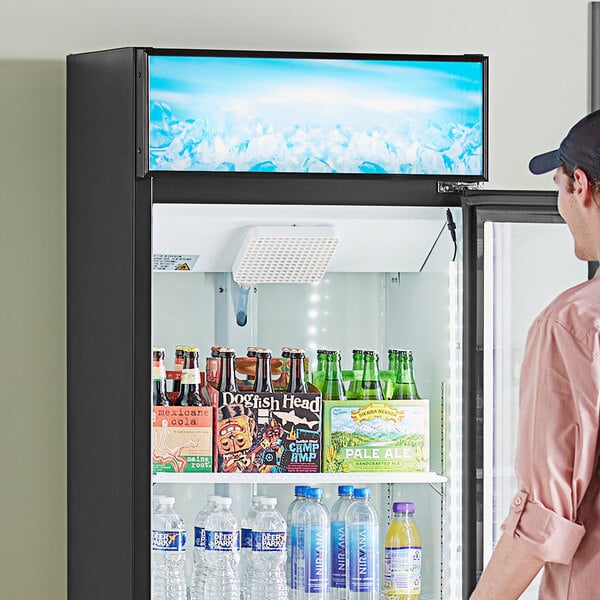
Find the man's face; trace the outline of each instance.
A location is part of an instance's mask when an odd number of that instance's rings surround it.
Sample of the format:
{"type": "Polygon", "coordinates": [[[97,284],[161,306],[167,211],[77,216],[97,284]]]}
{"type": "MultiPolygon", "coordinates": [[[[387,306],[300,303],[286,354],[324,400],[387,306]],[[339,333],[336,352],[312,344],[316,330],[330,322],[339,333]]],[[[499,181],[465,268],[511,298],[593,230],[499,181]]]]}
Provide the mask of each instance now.
{"type": "Polygon", "coordinates": [[[591,238],[588,220],[584,215],[582,204],[577,192],[577,183],[575,183],[575,190],[573,190],[573,181],[562,168],[558,168],[554,176],[554,181],[558,188],[558,208],[559,212],[567,224],[574,240],[575,248],[575,255],[582,260],[596,260],[591,242],[591,238]]]}

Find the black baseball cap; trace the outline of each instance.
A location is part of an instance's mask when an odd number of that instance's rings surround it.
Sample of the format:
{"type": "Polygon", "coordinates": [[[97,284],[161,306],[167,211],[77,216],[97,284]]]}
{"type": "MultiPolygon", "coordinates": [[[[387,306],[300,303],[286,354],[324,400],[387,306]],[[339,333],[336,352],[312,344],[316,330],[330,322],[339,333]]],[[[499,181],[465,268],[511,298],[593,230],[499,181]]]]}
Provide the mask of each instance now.
{"type": "Polygon", "coordinates": [[[578,168],[582,169],[590,179],[600,180],[600,110],[589,114],[576,123],[570,130],[561,143],[558,149],[533,157],[529,163],[529,169],[531,173],[538,175],[554,170],[563,164],[571,170],[578,168]]]}

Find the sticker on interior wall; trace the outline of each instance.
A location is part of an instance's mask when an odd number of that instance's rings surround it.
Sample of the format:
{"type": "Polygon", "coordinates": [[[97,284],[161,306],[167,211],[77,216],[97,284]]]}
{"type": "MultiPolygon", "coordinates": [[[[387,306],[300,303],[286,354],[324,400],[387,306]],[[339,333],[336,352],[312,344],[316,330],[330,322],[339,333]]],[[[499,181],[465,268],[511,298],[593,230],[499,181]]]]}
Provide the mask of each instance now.
{"type": "Polygon", "coordinates": [[[196,255],[163,254],[162,254],[155,254],[153,257],[153,271],[191,271],[200,256],[196,255]]]}

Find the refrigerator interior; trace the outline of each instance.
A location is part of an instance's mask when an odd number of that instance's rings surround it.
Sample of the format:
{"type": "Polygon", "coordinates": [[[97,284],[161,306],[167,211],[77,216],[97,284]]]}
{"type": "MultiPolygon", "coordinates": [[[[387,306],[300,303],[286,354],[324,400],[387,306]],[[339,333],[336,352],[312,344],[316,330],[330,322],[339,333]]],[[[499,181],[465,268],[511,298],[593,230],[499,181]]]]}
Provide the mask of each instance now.
{"type": "MultiPolygon", "coordinates": [[[[460,209],[452,211],[458,235],[458,253],[448,233],[445,208],[427,207],[156,204],[153,209],[153,252],[155,259],[152,286],[152,345],[165,348],[167,370],[173,367],[175,345],[194,345],[200,347],[201,367],[212,345],[231,346],[243,357],[248,345],[269,347],[277,357],[284,346],[304,347],[314,370],[317,348],[340,349],[343,369],[351,369],[352,348],[377,349],[382,370],[386,368],[388,348],[404,348],[413,350],[415,375],[420,396],[429,400],[430,471],[440,476],[460,472],[460,381],[460,209]],[[232,268],[246,232],[253,226],[332,226],[338,243],[323,278],[315,283],[258,284],[250,287],[246,325],[240,326],[235,322],[239,287],[232,278],[232,268]],[[183,261],[190,270],[174,272],[173,267],[183,261]]],[[[460,475],[423,483],[390,483],[388,473],[370,474],[363,486],[370,487],[380,520],[380,562],[383,566],[383,544],[394,501],[415,501],[417,522],[423,541],[422,600],[452,596],[449,588],[458,585],[458,549],[460,537],[460,475]]],[[[283,516],[293,498],[294,482],[323,487],[325,504],[330,508],[338,496],[336,474],[297,476],[293,482],[275,473],[257,479],[250,474],[196,474],[193,478],[153,477],[153,494],[175,495],[177,509],[184,517],[188,531],[192,531],[195,514],[204,505],[206,494],[216,493],[233,497],[232,509],[239,521],[246,512],[253,494],[275,496],[283,516]]],[[[188,541],[187,577],[192,568],[191,545],[188,541]]],[[[383,590],[383,572],[380,568],[380,586],[383,590]]]]}

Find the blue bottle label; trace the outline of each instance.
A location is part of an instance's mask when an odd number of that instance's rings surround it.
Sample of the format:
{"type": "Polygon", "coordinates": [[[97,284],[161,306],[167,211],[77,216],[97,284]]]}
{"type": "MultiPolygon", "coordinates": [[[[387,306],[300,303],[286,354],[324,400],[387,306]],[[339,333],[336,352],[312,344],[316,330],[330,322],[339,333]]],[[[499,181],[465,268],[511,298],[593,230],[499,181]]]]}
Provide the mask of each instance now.
{"type": "Polygon", "coordinates": [[[201,527],[195,527],[194,530],[195,534],[194,539],[194,544],[196,548],[205,548],[205,528],[201,527]]]}
{"type": "Polygon", "coordinates": [[[378,591],[378,549],[377,540],[378,536],[369,523],[354,523],[347,528],[348,544],[347,548],[348,556],[348,580],[350,592],[369,592],[378,591]]]}
{"type": "Polygon", "coordinates": [[[268,532],[252,531],[252,550],[255,552],[280,552],[284,550],[286,546],[286,532],[283,531],[279,532],[268,532]]]}
{"type": "Polygon", "coordinates": [[[228,552],[232,552],[240,549],[239,531],[214,531],[206,530],[205,536],[206,544],[206,550],[213,551],[228,552]]]}
{"type": "Polygon", "coordinates": [[[184,531],[176,530],[152,530],[152,550],[179,552],[185,551],[186,541],[186,535],[184,531]]]}
{"type": "Polygon", "coordinates": [[[304,589],[306,593],[323,593],[327,591],[329,587],[328,558],[328,530],[317,525],[305,527],[304,536],[304,589]]]}
{"type": "Polygon", "coordinates": [[[331,588],[346,588],[346,530],[344,521],[335,521],[331,523],[331,588]]]}
{"type": "Polygon", "coordinates": [[[246,548],[251,549],[252,547],[252,529],[250,528],[242,528],[241,531],[241,544],[242,548],[246,548]]]}

